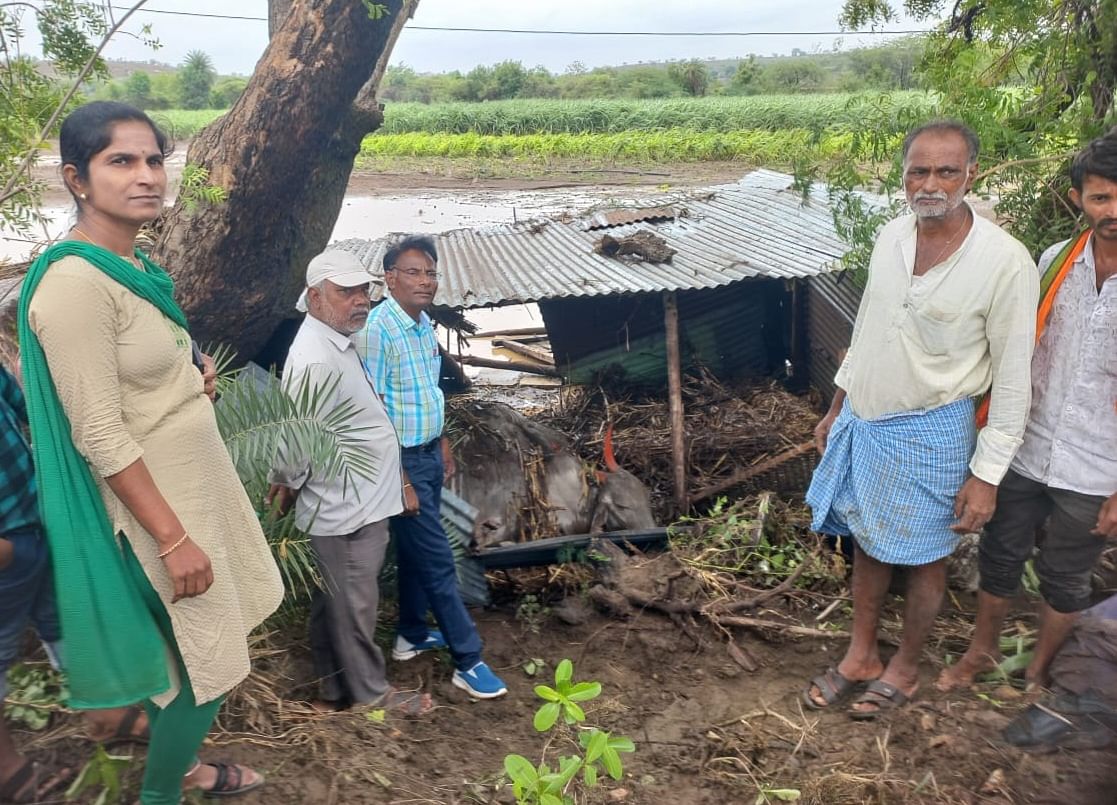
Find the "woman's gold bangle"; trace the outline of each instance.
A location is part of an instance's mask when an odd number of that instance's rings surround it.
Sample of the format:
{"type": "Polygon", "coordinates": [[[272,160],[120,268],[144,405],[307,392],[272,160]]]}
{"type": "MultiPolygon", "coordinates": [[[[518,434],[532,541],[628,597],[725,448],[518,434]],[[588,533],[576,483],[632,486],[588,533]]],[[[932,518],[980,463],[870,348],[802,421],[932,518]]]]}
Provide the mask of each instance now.
{"type": "Polygon", "coordinates": [[[188,533],[184,533],[181,538],[170,547],[161,553],[158,554],[158,558],[163,559],[181,546],[189,537],[188,533]]]}

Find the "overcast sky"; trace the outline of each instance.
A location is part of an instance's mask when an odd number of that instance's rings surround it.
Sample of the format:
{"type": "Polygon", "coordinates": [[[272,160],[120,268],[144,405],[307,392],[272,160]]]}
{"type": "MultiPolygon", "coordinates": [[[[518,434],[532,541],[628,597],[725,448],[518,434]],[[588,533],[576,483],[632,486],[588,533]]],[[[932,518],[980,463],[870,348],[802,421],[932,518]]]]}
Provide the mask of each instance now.
{"type": "MultiPolygon", "coordinates": [[[[842,0],[688,0],[682,3],[632,0],[421,0],[412,26],[436,26],[616,31],[837,31],[842,0]]],[[[423,31],[408,27],[401,36],[391,60],[425,72],[466,70],[480,63],[489,64],[508,59],[561,71],[575,61],[594,66],[685,58],[740,57],[752,53],[763,55],[834,48],[837,42],[848,48],[887,40],[882,36],[832,35],[680,37],[555,36],[423,31]]],[[[140,21],[132,29],[149,22],[162,47],[155,52],[134,39],[122,35],[106,50],[109,58],[152,59],[177,65],[188,51],[196,49],[209,53],[219,73],[250,74],[267,43],[267,21],[174,16],[140,11],[133,19],[140,21]]],[[[267,0],[149,0],[145,9],[267,18],[267,0]]],[[[922,27],[905,18],[888,29],[895,30],[922,27]]],[[[117,1],[116,6],[131,5],[125,0],[117,1]]]]}

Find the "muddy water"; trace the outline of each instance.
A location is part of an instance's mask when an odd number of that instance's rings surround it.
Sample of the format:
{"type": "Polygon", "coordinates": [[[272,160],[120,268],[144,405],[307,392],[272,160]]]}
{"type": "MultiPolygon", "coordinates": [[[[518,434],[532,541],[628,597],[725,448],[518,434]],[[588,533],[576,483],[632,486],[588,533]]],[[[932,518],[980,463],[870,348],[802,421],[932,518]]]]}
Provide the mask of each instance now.
{"type": "MultiPolygon", "coordinates": [[[[393,233],[410,232],[437,233],[467,227],[491,225],[565,214],[578,214],[595,206],[622,203],[653,191],[637,187],[575,187],[556,190],[447,190],[379,195],[350,195],[344,199],[331,241],[353,238],[374,239],[393,233]]],[[[26,260],[37,244],[57,238],[73,224],[73,205],[52,205],[43,209],[43,224],[28,235],[0,227],[0,262],[26,260]]],[[[530,304],[468,311],[466,316],[482,330],[493,330],[543,326],[537,305],[530,304]]],[[[506,383],[521,379],[519,373],[469,370],[471,374],[496,382],[506,383]]],[[[488,357],[494,356],[487,340],[473,339],[465,353],[488,357]]]]}
{"type": "MultiPolygon", "coordinates": [[[[602,203],[620,203],[615,197],[616,188],[586,187],[547,191],[508,190],[440,191],[385,195],[350,195],[345,198],[331,240],[354,238],[375,239],[391,233],[410,232],[438,233],[460,228],[505,223],[566,213],[576,214],[602,203]]],[[[73,205],[66,204],[43,207],[44,224],[27,236],[0,226],[0,259],[19,260],[27,258],[36,243],[57,237],[73,223],[73,205]]],[[[639,189],[625,188],[626,199],[640,194],[639,189]]]]}

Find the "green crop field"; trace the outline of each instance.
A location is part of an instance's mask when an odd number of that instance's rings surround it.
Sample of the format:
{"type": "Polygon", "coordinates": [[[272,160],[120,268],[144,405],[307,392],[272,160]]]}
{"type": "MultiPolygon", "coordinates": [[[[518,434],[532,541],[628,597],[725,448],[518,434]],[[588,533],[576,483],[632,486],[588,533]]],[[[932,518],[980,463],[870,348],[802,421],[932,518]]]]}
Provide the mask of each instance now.
{"type": "MultiPolygon", "coordinates": [[[[388,104],[383,127],[364,140],[359,165],[387,158],[507,158],[537,160],[575,158],[620,162],[739,160],[776,167],[788,167],[813,148],[825,155],[835,150],[846,135],[852,117],[863,113],[851,107],[850,94],[767,96],[653,100],[520,100],[467,104],[388,104]]],[[[175,139],[189,138],[222,114],[222,110],[164,110],[151,114],[175,139]]],[[[911,116],[928,105],[927,95],[915,92],[891,93],[880,106],[887,114],[911,116]]]]}
{"type": "MultiPolygon", "coordinates": [[[[649,100],[522,100],[424,105],[411,103],[390,104],[386,107],[384,123],[378,133],[384,135],[420,132],[430,133],[504,135],[576,133],[618,133],[635,130],[682,129],[705,132],[727,132],[743,130],[823,129],[840,128],[862,111],[847,108],[855,96],[839,94],[818,94],[649,100]]],[[[889,102],[896,114],[909,113],[928,107],[927,95],[916,92],[890,93],[889,102]]]]}
{"type": "Polygon", "coordinates": [[[203,128],[214,120],[223,115],[226,110],[214,109],[196,110],[171,109],[173,110],[153,110],[148,112],[149,116],[170,136],[175,139],[187,139],[193,137],[203,128]]]}
{"type": "Polygon", "coordinates": [[[641,162],[738,160],[774,166],[788,166],[816,146],[824,155],[832,151],[848,134],[825,134],[815,146],[808,130],[705,132],[683,129],[645,130],[636,130],[613,134],[539,134],[505,135],[422,133],[376,135],[365,138],[361,152],[361,160],[388,157],[497,158],[527,159],[573,158],[623,162],[641,162]]]}

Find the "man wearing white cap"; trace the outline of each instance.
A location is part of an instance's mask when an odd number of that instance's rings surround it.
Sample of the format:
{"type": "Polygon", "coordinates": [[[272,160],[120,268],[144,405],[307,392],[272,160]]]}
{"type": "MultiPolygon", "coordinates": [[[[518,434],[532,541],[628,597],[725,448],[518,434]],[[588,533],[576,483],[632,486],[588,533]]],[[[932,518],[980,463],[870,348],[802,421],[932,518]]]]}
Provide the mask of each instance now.
{"type": "Polygon", "coordinates": [[[384,656],[374,641],[378,612],[378,580],[388,543],[388,518],[404,510],[399,450],[394,428],[380,399],[371,387],[350,336],[364,327],[370,310],[369,286],[373,278],[353,253],[328,249],[308,264],[305,288],[295,307],[308,313],[290,348],[284,371],[284,387],[294,400],[315,393],[324,395],[317,412],[324,419],[346,404],[355,412],[347,424],[353,431],[347,449],[362,451],[373,472],[341,474],[316,465],[293,444],[282,445],[268,497],[286,511],[294,499],[296,525],[310,536],[325,588],[315,590],[310,619],[310,639],[315,669],[320,685],[319,710],[338,710],[350,705],[374,704],[418,715],[432,708],[429,696],[398,692],[387,683],[384,656]]]}

